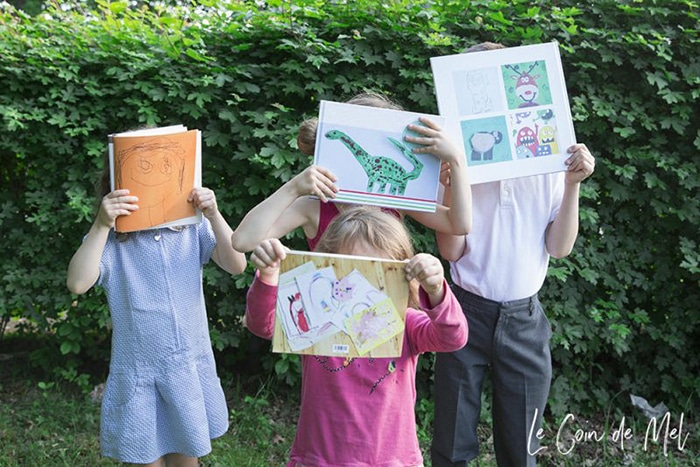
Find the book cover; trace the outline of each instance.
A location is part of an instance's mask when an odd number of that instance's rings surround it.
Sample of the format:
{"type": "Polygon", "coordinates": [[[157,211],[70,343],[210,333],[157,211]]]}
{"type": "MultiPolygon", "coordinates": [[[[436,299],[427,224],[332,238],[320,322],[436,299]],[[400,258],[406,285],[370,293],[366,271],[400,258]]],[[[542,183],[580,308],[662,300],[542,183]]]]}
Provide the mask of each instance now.
{"type": "Polygon", "coordinates": [[[197,130],[189,130],[180,124],[166,127],[139,130],[109,135],[108,144],[109,148],[111,183],[112,190],[126,188],[130,190],[130,194],[138,197],[139,209],[128,216],[121,216],[116,219],[115,230],[119,232],[126,232],[199,223],[202,215],[187,199],[194,186],[201,186],[201,133],[197,130]]]}
{"type": "Polygon", "coordinates": [[[448,131],[464,144],[470,179],[472,184],[566,170],[567,148],[575,142],[574,130],[558,45],[553,42],[430,58],[440,113],[448,119],[448,131]]]}
{"type": "Polygon", "coordinates": [[[381,206],[398,209],[432,212],[436,209],[439,182],[440,160],[431,154],[413,154],[412,149],[416,146],[403,140],[410,123],[422,124],[417,120],[422,116],[428,116],[440,126],[444,126],[444,117],[328,101],[322,101],[320,105],[314,164],[328,168],[338,179],[336,184],[340,190],[333,201],[381,206]]]}
{"type": "Polygon", "coordinates": [[[325,254],[312,252],[290,251],[282,262],[277,299],[275,326],[272,343],[273,352],[306,354],[324,356],[361,357],[399,357],[402,351],[406,309],[408,305],[409,285],[405,278],[405,262],[347,255],[325,254]]]}

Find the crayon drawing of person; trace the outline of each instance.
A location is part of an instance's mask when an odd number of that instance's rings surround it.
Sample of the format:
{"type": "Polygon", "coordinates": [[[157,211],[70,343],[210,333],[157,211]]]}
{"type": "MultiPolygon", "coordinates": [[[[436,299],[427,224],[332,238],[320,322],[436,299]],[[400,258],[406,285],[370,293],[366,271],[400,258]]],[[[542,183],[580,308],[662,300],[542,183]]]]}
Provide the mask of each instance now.
{"type": "Polygon", "coordinates": [[[173,220],[170,210],[174,199],[180,196],[186,196],[184,185],[184,175],[185,167],[184,150],[178,142],[159,141],[147,141],[132,146],[120,152],[117,159],[117,186],[129,188],[133,194],[138,196],[140,209],[135,214],[149,217],[149,225],[157,225],[173,220]]]}

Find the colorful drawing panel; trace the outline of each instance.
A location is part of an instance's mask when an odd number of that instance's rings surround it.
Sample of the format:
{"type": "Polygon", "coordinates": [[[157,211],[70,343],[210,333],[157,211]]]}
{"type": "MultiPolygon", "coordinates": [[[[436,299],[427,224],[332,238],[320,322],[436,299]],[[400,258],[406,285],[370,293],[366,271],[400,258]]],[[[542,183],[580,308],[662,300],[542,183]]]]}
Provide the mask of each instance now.
{"type": "Polygon", "coordinates": [[[447,119],[447,130],[463,143],[469,168],[471,182],[475,184],[504,179],[562,171],[566,170],[567,148],[576,141],[557,43],[540,44],[431,58],[440,114],[447,119]]]}
{"type": "MultiPolygon", "coordinates": [[[[374,205],[408,210],[432,212],[436,209],[439,178],[440,160],[431,154],[413,154],[413,145],[404,141],[408,125],[417,122],[422,114],[326,101],[322,101],[320,106],[314,163],[328,169],[338,177],[336,184],[339,190],[334,201],[341,202],[374,205]]],[[[444,118],[432,115],[425,115],[440,125],[444,125],[444,118]]]]}
{"type": "Polygon", "coordinates": [[[546,71],[546,62],[542,60],[532,62],[512,64],[506,64],[501,67],[507,102],[509,110],[526,108],[552,104],[552,100],[547,72],[546,71]]]}
{"type": "Polygon", "coordinates": [[[502,115],[488,118],[461,121],[463,142],[465,149],[465,153],[467,157],[468,165],[473,166],[508,161],[512,160],[512,152],[508,142],[508,127],[506,120],[502,115]]]}
{"type": "Polygon", "coordinates": [[[278,291],[276,317],[272,345],[273,352],[352,357],[399,357],[402,351],[406,309],[408,304],[409,288],[404,272],[405,262],[362,257],[290,251],[281,265],[281,281],[278,291]]]}

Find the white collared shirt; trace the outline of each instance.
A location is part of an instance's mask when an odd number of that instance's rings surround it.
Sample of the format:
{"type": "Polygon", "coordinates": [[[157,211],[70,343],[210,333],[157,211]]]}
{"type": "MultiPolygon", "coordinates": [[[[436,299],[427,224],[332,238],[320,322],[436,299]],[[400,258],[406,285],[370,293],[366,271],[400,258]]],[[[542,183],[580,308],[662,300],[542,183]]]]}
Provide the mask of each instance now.
{"type": "Polygon", "coordinates": [[[564,187],[564,172],[533,176],[472,185],[473,211],[473,227],[467,238],[467,245],[464,255],[456,262],[451,263],[451,279],[462,288],[485,298],[497,301],[508,301],[529,297],[538,292],[545,280],[549,259],[545,244],[545,234],[547,227],[555,218],[560,208],[564,187]]]}

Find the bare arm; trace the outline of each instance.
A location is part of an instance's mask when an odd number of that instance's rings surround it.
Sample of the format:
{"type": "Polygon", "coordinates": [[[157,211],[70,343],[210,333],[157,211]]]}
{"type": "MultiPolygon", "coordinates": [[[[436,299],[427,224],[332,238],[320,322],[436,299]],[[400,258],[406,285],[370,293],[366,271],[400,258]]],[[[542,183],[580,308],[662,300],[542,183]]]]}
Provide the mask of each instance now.
{"type": "Polygon", "coordinates": [[[467,245],[467,237],[464,235],[458,236],[436,232],[437,245],[440,256],[446,260],[452,262],[456,262],[463,256],[466,251],[467,245]]]}
{"type": "Polygon", "coordinates": [[[448,202],[437,206],[436,211],[432,213],[420,212],[408,212],[406,213],[422,224],[436,231],[456,235],[467,234],[471,229],[472,224],[471,203],[471,189],[466,167],[466,157],[462,151],[450,141],[440,127],[428,118],[421,117],[421,122],[426,126],[416,125],[409,125],[409,129],[421,135],[421,137],[406,137],[406,141],[424,145],[413,152],[431,154],[439,158],[442,162],[443,171],[447,169],[449,182],[445,183],[448,202]]]}
{"type": "Polygon", "coordinates": [[[231,243],[232,229],[219,211],[214,192],[207,188],[194,188],[189,195],[188,201],[193,203],[203,214],[210,221],[217,243],[212,253],[212,258],[217,265],[232,275],[240,274],[246,268],[246,259],[244,254],[234,249],[231,243]]]}
{"type": "MultiPolygon", "coordinates": [[[[459,260],[465,254],[467,243],[466,235],[453,235],[445,233],[436,230],[436,238],[440,255],[446,260],[454,262],[459,260]]],[[[451,192],[450,188],[451,176],[451,172],[449,164],[443,163],[441,167],[440,180],[445,187],[442,204],[446,206],[451,206],[451,192]]]]}
{"type": "Polygon", "coordinates": [[[86,237],[71,259],[68,267],[66,284],[71,293],[82,294],[88,291],[96,282],[99,276],[99,269],[101,257],[110,231],[113,227],[117,217],[123,215],[129,215],[138,208],[137,203],[137,197],[129,195],[129,190],[124,189],[113,191],[105,196],[102,201],[97,216],[86,237]]]}
{"type": "Polygon", "coordinates": [[[334,185],[336,177],[326,169],[316,166],[311,166],[286,183],[268,198],[249,211],[232,234],[231,242],[236,250],[246,252],[251,251],[263,240],[269,238],[280,238],[300,226],[304,227],[305,233],[310,237],[314,237],[318,222],[317,215],[317,200],[308,198],[308,194],[317,196],[322,203],[335,196],[338,188],[334,185]]]}
{"type": "Polygon", "coordinates": [[[571,155],[567,160],[568,169],[566,173],[564,193],[560,209],[556,217],[548,226],[545,238],[546,247],[549,254],[556,258],[562,258],[568,255],[572,250],[578,234],[579,220],[579,199],[580,183],[594,172],[595,160],[588,149],[584,144],[577,144],[570,147],[568,151],[571,155]]]}

